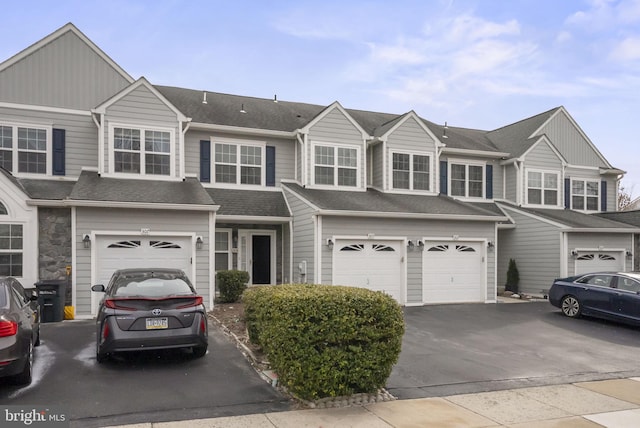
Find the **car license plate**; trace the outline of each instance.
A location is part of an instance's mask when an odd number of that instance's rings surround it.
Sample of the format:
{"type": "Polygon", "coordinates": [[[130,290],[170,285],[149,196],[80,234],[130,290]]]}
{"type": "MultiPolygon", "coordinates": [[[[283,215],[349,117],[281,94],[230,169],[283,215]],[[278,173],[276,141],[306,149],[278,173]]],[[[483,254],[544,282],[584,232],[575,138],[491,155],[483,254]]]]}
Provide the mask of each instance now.
{"type": "Polygon", "coordinates": [[[167,329],[168,327],[168,318],[147,318],[146,321],[146,329],[167,329]]]}

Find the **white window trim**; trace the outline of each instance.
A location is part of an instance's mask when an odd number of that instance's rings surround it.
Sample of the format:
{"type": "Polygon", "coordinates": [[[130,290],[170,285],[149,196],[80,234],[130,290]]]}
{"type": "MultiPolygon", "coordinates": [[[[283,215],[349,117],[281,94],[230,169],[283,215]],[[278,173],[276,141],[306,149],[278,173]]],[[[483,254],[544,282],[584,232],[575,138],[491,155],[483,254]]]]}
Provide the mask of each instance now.
{"type": "Polygon", "coordinates": [[[543,208],[556,208],[561,206],[562,196],[561,191],[562,187],[561,184],[562,180],[562,176],[560,172],[556,170],[548,170],[529,168],[525,168],[524,173],[524,195],[525,205],[534,207],[543,208]],[[541,200],[542,203],[538,204],[530,203],[528,199],[529,197],[528,192],[529,188],[528,177],[529,172],[541,173],[542,175],[541,200]],[[556,186],[557,197],[556,204],[552,205],[544,204],[544,174],[555,174],[557,177],[557,188],[556,186]]]}
{"type": "MultiPolygon", "coordinates": [[[[363,161],[361,157],[361,147],[355,145],[331,143],[318,141],[314,141],[311,145],[310,156],[311,169],[310,167],[311,182],[314,187],[322,189],[341,190],[359,190],[361,187],[361,180],[363,164],[363,161]],[[315,160],[315,149],[317,146],[324,147],[329,147],[334,149],[334,185],[316,184],[315,167],[317,166],[315,160]],[[352,186],[338,185],[338,169],[341,168],[338,164],[338,156],[337,154],[338,148],[343,148],[356,150],[356,156],[357,164],[355,168],[356,172],[356,185],[352,186]]],[[[319,165],[322,166],[329,166],[327,165],[319,165]]]]}
{"type": "Polygon", "coordinates": [[[389,151],[388,171],[389,183],[389,190],[391,190],[395,193],[405,193],[403,192],[411,193],[428,194],[430,195],[435,193],[434,189],[435,187],[435,174],[434,167],[435,163],[434,158],[434,153],[430,152],[421,152],[391,149],[389,151]],[[396,188],[394,187],[393,174],[393,158],[394,154],[406,154],[410,155],[410,168],[409,172],[410,176],[410,189],[396,188]],[[414,155],[423,156],[427,156],[429,159],[429,190],[418,189],[414,189],[413,181],[414,179],[413,161],[414,155]]]}
{"type": "Polygon", "coordinates": [[[579,178],[570,178],[570,205],[572,210],[583,212],[599,212],[601,205],[601,185],[600,180],[591,178],[579,178]],[[584,204],[584,209],[580,209],[574,208],[573,203],[573,199],[574,195],[573,190],[573,182],[575,181],[583,182],[584,186],[584,194],[580,196],[582,196],[584,204]],[[596,184],[597,193],[597,205],[595,210],[587,210],[587,182],[592,182],[596,184]]]}
{"type": "Polygon", "coordinates": [[[456,199],[474,201],[482,200],[486,199],[486,162],[482,162],[463,159],[451,159],[453,158],[447,160],[448,163],[447,168],[447,187],[449,196],[456,199]],[[452,165],[465,165],[465,196],[452,195],[452,165]],[[469,196],[469,166],[478,166],[482,167],[482,196],[469,196]]]}
{"type": "Polygon", "coordinates": [[[130,124],[122,123],[110,123],[108,137],[108,152],[109,174],[117,177],[142,178],[157,180],[161,180],[169,178],[175,178],[176,171],[175,168],[175,155],[176,149],[175,128],[160,127],[151,125],[130,124]],[[115,172],[114,128],[135,129],[140,131],[140,174],[133,173],[115,172]],[[169,153],[170,163],[170,170],[169,175],[149,174],[145,172],[146,165],[145,160],[145,131],[153,131],[168,132],[170,136],[170,149],[169,153]]]}
{"type": "Polygon", "coordinates": [[[239,140],[227,138],[217,138],[210,138],[211,144],[211,158],[210,173],[211,179],[210,184],[220,188],[263,189],[266,187],[266,149],[267,143],[262,141],[243,140],[239,140]],[[216,180],[216,169],[215,148],[216,144],[222,144],[233,145],[237,147],[236,174],[236,183],[218,183],[216,180]],[[241,184],[241,146],[259,147],[261,150],[261,185],[251,184],[241,184]]]}
{"type": "MultiPolygon", "coordinates": [[[[214,260],[215,265],[215,255],[220,254],[227,253],[228,261],[227,265],[229,270],[233,268],[233,256],[232,258],[233,253],[232,230],[233,229],[219,228],[215,230],[215,231],[213,244],[214,260]],[[215,238],[216,233],[226,233],[228,237],[228,246],[225,251],[219,250],[215,248],[216,243],[215,238]]],[[[219,270],[217,266],[214,266],[214,271],[218,272],[219,270]]]]}
{"type": "Polygon", "coordinates": [[[12,127],[12,149],[12,175],[19,177],[30,178],[28,177],[41,178],[44,176],[52,176],[52,132],[53,126],[49,124],[26,123],[14,122],[0,122],[0,126],[12,127]],[[18,145],[18,128],[28,128],[43,129],[46,133],[46,174],[30,173],[26,173],[18,172],[18,153],[26,150],[19,150],[18,145]]]}

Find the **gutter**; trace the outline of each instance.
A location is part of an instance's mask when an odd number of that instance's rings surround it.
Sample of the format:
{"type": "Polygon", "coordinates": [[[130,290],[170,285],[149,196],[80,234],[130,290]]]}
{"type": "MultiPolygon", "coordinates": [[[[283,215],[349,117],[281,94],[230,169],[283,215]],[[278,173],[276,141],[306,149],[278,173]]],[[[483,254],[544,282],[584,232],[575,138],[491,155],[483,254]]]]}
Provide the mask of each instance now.
{"type": "Polygon", "coordinates": [[[284,131],[261,129],[241,127],[225,125],[208,124],[196,122],[191,122],[191,129],[198,130],[216,131],[234,134],[240,134],[258,136],[279,137],[291,139],[295,138],[299,130],[289,131],[284,131]]]}
{"type": "Polygon", "coordinates": [[[186,204],[174,204],[156,203],[134,202],[110,201],[76,200],[69,199],[59,200],[43,200],[29,199],[25,202],[30,206],[50,206],[83,207],[137,209],[171,210],[192,211],[205,211],[216,212],[221,207],[218,205],[186,204]]]}
{"type": "Polygon", "coordinates": [[[417,219],[457,220],[472,221],[486,221],[497,222],[510,220],[504,216],[470,215],[440,214],[412,213],[404,212],[377,212],[355,211],[325,210],[321,209],[315,214],[325,216],[357,217],[374,218],[388,218],[417,219]]]}

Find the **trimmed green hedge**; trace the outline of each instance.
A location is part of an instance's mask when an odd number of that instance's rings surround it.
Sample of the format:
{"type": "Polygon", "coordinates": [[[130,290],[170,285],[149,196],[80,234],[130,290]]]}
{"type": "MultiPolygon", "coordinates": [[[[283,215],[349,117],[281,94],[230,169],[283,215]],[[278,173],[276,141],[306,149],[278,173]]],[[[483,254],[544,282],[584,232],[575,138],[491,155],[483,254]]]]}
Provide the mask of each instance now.
{"type": "Polygon", "coordinates": [[[239,301],[242,294],[247,289],[247,283],[249,280],[249,275],[247,271],[234,270],[218,271],[216,275],[218,283],[218,287],[220,295],[219,299],[220,303],[234,303],[239,301]]]}
{"type": "Polygon", "coordinates": [[[404,329],[403,310],[393,298],[385,294],[361,288],[338,286],[299,284],[254,287],[246,291],[242,298],[245,305],[245,315],[251,340],[262,347],[282,383],[293,393],[305,399],[341,396],[364,392],[371,393],[383,387],[399,357],[404,329]]]}

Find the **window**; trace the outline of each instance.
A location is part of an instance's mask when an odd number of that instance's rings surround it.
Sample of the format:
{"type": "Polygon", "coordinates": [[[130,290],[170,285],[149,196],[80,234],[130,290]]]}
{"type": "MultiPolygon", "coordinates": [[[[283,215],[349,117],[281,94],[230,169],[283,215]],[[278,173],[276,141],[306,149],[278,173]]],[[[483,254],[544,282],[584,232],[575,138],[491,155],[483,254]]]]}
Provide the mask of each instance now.
{"type": "Polygon", "coordinates": [[[622,290],[631,292],[636,293],[640,292],[640,282],[630,278],[622,277],[617,277],[617,288],[622,290]]]}
{"type": "Polygon", "coordinates": [[[484,197],[484,166],[480,165],[458,164],[452,163],[450,166],[450,186],[451,190],[450,194],[454,196],[480,198],[484,197]]]}
{"type": "Polygon", "coordinates": [[[527,204],[540,205],[557,206],[559,198],[559,182],[558,173],[552,172],[532,171],[528,171],[527,176],[527,204]]]}
{"type": "Polygon", "coordinates": [[[594,211],[598,211],[599,203],[599,181],[579,180],[571,180],[571,193],[572,209],[579,210],[594,211]]]}
{"type": "Polygon", "coordinates": [[[1,202],[0,203],[0,215],[8,215],[8,211],[5,205],[1,202]]]}
{"type": "Polygon", "coordinates": [[[12,172],[35,174],[47,174],[48,144],[50,130],[45,128],[10,125],[0,125],[0,166],[12,172]]]}
{"type": "Polygon", "coordinates": [[[168,131],[132,128],[114,127],[112,132],[113,140],[114,172],[120,173],[159,175],[169,176],[171,172],[171,155],[172,133],[168,131]]]}
{"type": "Polygon", "coordinates": [[[430,190],[430,156],[422,155],[403,153],[392,153],[392,187],[395,189],[430,190]]]}
{"type": "Polygon", "coordinates": [[[263,185],[264,158],[262,146],[248,145],[240,145],[225,143],[215,143],[215,173],[214,175],[216,183],[243,184],[250,185],[263,185]]]}
{"type": "Polygon", "coordinates": [[[231,230],[227,231],[216,231],[215,236],[215,270],[218,271],[224,270],[228,270],[232,268],[231,263],[231,230]]]}
{"type": "Polygon", "coordinates": [[[613,279],[612,275],[602,274],[596,275],[589,275],[584,277],[577,281],[579,283],[600,286],[605,287],[609,287],[611,284],[613,279]]]}
{"type": "Polygon", "coordinates": [[[355,148],[325,146],[321,145],[316,145],[314,151],[314,183],[317,185],[341,186],[356,187],[358,184],[358,160],[359,150],[355,148]]]}
{"type": "Polygon", "coordinates": [[[0,276],[8,276],[21,277],[23,270],[23,226],[18,224],[0,224],[0,276]]]}

